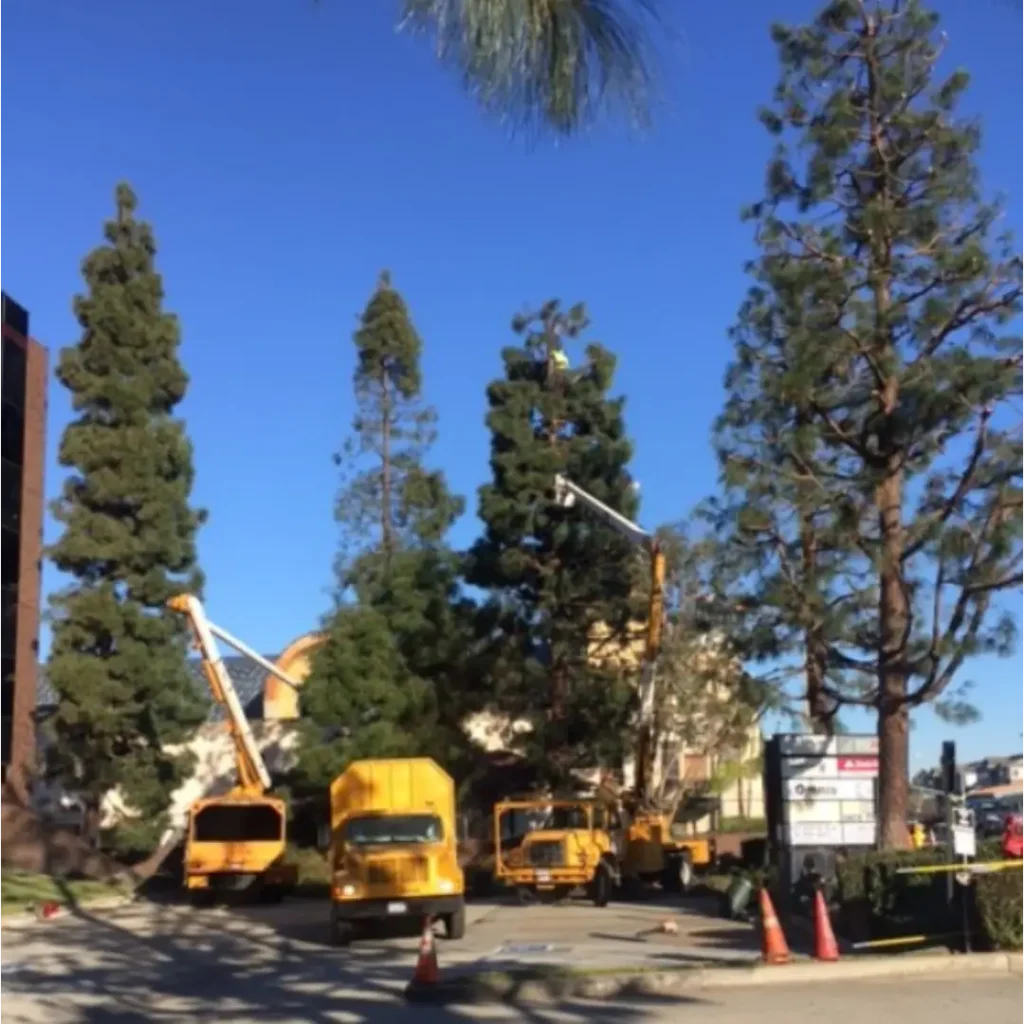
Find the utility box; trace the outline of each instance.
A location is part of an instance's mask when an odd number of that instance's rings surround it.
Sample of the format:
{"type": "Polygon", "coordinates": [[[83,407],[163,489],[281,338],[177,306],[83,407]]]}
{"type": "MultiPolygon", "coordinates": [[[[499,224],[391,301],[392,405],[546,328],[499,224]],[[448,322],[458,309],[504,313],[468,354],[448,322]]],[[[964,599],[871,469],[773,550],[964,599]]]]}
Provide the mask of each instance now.
{"type": "Polygon", "coordinates": [[[878,737],[871,735],[846,734],[832,737],[814,734],[778,733],[766,743],[764,781],[770,855],[788,894],[800,896],[817,880],[829,889],[835,885],[837,856],[844,852],[874,848],[877,838],[878,737]]]}

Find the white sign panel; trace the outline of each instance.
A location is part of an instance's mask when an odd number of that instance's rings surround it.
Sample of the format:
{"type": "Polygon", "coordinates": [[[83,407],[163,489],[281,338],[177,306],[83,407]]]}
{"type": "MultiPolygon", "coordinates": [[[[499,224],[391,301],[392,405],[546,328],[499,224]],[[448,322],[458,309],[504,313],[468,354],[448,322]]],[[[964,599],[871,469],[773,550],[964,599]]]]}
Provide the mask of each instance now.
{"type": "Polygon", "coordinates": [[[789,756],[828,755],[835,756],[837,752],[837,738],[811,734],[784,734],[779,737],[779,746],[780,754],[784,757],[789,756]]]}
{"type": "Polygon", "coordinates": [[[873,799],[865,800],[844,800],[840,802],[840,816],[844,823],[856,824],[867,823],[874,823],[876,818],[875,809],[875,804],[873,799]]]}
{"type": "Polygon", "coordinates": [[[787,836],[790,844],[796,846],[810,846],[843,845],[843,826],[840,822],[825,823],[803,822],[794,822],[787,826],[787,836]]]}
{"type": "Polygon", "coordinates": [[[787,801],[831,800],[874,800],[874,781],[869,778],[846,777],[840,778],[813,778],[802,777],[788,779],[784,785],[784,796],[787,801]]]}
{"type": "Polygon", "coordinates": [[[954,825],[952,829],[953,851],[956,856],[968,857],[972,858],[976,856],[976,832],[972,826],[954,825]]]}
{"type": "Polygon", "coordinates": [[[788,802],[785,806],[785,816],[789,823],[801,822],[802,823],[817,822],[826,823],[841,823],[841,802],[834,800],[811,800],[805,801],[788,802]]]}
{"type": "Polygon", "coordinates": [[[837,736],[836,741],[836,755],[878,755],[879,751],[878,738],[873,736],[837,736]]]}
{"type": "Polygon", "coordinates": [[[825,757],[796,757],[794,758],[782,758],[780,762],[783,779],[802,778],[834,778],[838,772],[835,758],[825,757]]]}
{"type": "Polygon", "coordinates": [[[874,823],[832,823],[794,822],[786,827],[786,836],[789,843],[794,846],[873,846],[876,839],[876,827],[874,823]]]}
{"type": "Polygon", "coordinates": [[[875,844],[877,827],[876,822],[855,823],[845,822],[842,827],[844,845],[859,845],[870,846],[875,844]]]}

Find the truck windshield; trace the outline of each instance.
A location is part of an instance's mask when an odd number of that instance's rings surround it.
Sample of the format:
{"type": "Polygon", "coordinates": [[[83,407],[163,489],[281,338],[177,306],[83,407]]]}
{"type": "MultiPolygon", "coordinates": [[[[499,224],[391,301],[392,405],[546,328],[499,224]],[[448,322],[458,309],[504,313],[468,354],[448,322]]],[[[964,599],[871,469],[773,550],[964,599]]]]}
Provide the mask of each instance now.
{"type": "Polygon", "coordinates": [[[357,845],[388,844],[415,844],[440,842],[444,836],[443,823],[438,816],[426,814],[407,814],[351,818],[345,824],[343,834],[345,842],[357,845]]]}

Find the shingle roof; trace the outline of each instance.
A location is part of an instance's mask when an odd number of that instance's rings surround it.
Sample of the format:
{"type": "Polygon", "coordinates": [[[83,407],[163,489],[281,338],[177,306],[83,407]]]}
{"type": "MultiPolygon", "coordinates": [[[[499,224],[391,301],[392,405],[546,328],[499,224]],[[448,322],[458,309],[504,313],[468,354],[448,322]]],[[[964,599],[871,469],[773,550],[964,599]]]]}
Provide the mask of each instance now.
{"type": "MultiPolygon", "coordinates": [[[[230,655],[223,658],[223,662],[232,680],[246,715],[251,720],[261,720],[263,716],[263,693],[267,672],[241,655],[230,655]]],[[[45,666],[41,665],[37,676],[36,699],[37,712],[44,713],[56,704],[58,697],[46,678],[45,666]]],[[[210,700],[209,690],[198,659],[189,659],[189,670],[199,694],[206,700],[210,700]]],[[[224,709],[219,706],[211,707],[210,721],[222,721],[225,717],[224,709]]],[[[265,655],[266,660],[274,662],[277,655],[265,655]]]]}

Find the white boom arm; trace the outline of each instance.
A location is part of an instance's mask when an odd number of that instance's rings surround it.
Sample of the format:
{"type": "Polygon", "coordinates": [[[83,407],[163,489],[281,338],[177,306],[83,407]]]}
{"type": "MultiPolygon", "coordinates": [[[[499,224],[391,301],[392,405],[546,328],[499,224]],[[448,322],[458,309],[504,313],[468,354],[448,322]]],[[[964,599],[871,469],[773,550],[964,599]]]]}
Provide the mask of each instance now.
{"type": "Polygon", "coordinates": [[[651,535],[636,524],[580,487],[564,476],[560,474],[555,476],[555,499],[557,504],[565,508],[571,508],[578,499],[604,519],[617,531],[633,543],[642,547],[650,547],[653,539],[651,535]]]}
{"type": "Polygon", "coordinates": [[[191,594],[172,600],[171,607],[188,615],[200,652],[214,676],[243,753],[264,789],[271,788],[271,778],[239,699],[233,683],[221,656],[214,637],[218,636],[225,642],[287,684],[298,688],[297,682],[229,633],[209,621],[201,602],[191,594]]]}
{"type": "Polygon", "coordinates": [[[555,476],[555,501],[560,507],[571,508],[577,499],[635,545],[649,551],[652,561],[652,586],[647,647],[639,684],[639,723],[641,727],[641,736],[635,769],[637,789],[644,790],[648,763],[653,763],[656,770],[660,761],[660,749],[651,750],[655,704],[655,662],[660,644],[661,620],[663,604],[662,591],[664,572],[664,557],[659,548],[656,538],[629,519],[592,495],[563,475],[559,474],[555,476]]]}

